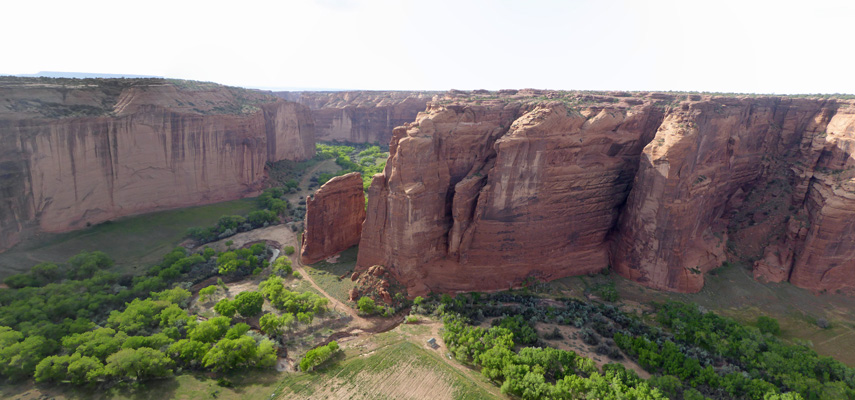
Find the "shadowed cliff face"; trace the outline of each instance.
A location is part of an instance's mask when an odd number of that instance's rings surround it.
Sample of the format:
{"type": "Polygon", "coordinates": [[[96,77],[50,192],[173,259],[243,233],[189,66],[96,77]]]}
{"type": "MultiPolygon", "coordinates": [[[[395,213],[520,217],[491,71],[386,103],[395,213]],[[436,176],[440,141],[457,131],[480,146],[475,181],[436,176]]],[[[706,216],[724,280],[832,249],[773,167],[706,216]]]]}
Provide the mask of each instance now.
{"type": "Polygon", "coordinates": [[[307,106],[311,109],[315,125],[317,140],[358,143],[389,143],[393,128],[414,120],[417,114],[422,111],[437,92],[375,91],[350,91],[348,92],[276,92],[275,95],[288,100],[295,101],[307,106]]]}
{"type": "Polygon", "coordinates": [[[365,216],[365,198],[361,173],[353,172],[342,176],[334,177],[319,188],[314,195],[306,199],[306,208],[305,229],[302,237],[301,260],[303,264],[313,264],[334,255],[359,243],[361,231],[365,216]]]}
{"type": "Polygon", "coordinates": [[[125,215],[240,198],[258,192],[265,177],[265,162],[284,159],[299,160],[310,158],[314,153],[313,125],[307,107],[247,91],[208,84],[196,89],[185,89],[161,80],[84,81],[55,81],[17,80],[0,86],[0,98],[10,99],[0,110],[0,171],[2,178],[0,197],[0,249],[7,248],[18,241],[22,232],[34,231],[59,232],[75,229],[125,215]]]}
{"type": "Polygon", "coordinates": [[[855,110],[849,102],[783,98],[731,98],[665,95],[573,96],[562,98],[554,92],[522,93],[483,101],[459,96],[434,103],[413,122],[395,130],[385,172],[373,178],[358,260],[358,266],[385,265],[416,294],[434,291],[498,290],[514,286],[531,277],[546,280],[598,271],[610,264],[619,274],[658,289],[693,292],[702,288],[704,274],[730,258],[759,258],[763,248],[784,245],[794,253],[777,265],[770,260],[758,262],[758,277],[773,268],[787,270],[779,276],[811,289],[851,289],[855,284],[855,202],[853,152],[855,110]],[[766,194],[786,199],[786,206],[771,212],[778,216],[750,224],[769,228],[746,235],[733,217],[751,205],[749,200],[766,194]],[[762,250],[757,256],[748,256],[735,247],[728,252],[729,233],[762,250]],[[785,225],[803,219],[805,227],[788,236],[785,225]],[[775,194],[774,182],[785,182],[792,191],[775,194]]]}

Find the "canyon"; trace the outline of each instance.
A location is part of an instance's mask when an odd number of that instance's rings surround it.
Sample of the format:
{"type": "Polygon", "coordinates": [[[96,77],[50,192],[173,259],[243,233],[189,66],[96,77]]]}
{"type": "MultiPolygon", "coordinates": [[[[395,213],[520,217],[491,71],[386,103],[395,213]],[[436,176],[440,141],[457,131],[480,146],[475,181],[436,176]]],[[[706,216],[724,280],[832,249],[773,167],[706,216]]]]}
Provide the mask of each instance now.
{"type": "Polygon", "coordinates": [[[609,267],[622,276],[656,289],[694,293],[703,287],[705,273],[732,259],[752,262],[758,279],[789,282],[816,291],[830,290],[851,293],[855,287],[855,132],[855,101],[837,99],[653,93],[583,93],[524,90],[481,93],[449,93],[436,99],[416,120],[394,130],[385,171],[373,177],[357,262],[359,270],[382,264],[415,295],[432,292],[459,292],[508,289],[530,282],[598,272],[609,267]]]}
{"type": "Polygon", "coordinates": [[[359,175],[334,178],[307,200],[302,262],[314,263],[358,243],[357,275],[379,264],[413,296],[433,292],[491,291],[607,270],[660,291],[697,292],[703,287],[705,274],[728,262],[748,262],[758,280],[789,283],[818,292],[855,293],[855,101],[846,98],[725,95],[641,92],[573,92],[537,90],[418,92],[261,92],[199,82],[153,79],[70,80],[29,78],[1,78],[0,95],[0,249],[6,249],[33,233],[69,231],[127,215],[253,196],[266,186],[267,162],[311,159],[316,141],[390,144],[385,172],[372,177],[366,209],[359,175]]]}
{"type": "Polygon", "coordinates": [[[306,91],[304,92],[273,92],[276,96],[305,105],[310,108],[315,125],[316,140],[320,141],[354,143],[372,143],[385,145],[389,143],[393,128],[413,121],[419,112],[424,111],[428,102],[441,92],[419,91],[361,91],[315,92],[306,91]]]}
{"type": "Polygon", "coordinates": [[[122,216],[246,197],[259,192],[265,184],[265,164],[272,161],[310,159],[314,154],[314,129],[311,114],[307,107],[260,92],[208,83],[158,79],[57,79],[8,77],[0,81],[0,237],[0,249],[5,249],[20,241],[23,236],[38,232],[61,232],[81,228],[122,216]]]}

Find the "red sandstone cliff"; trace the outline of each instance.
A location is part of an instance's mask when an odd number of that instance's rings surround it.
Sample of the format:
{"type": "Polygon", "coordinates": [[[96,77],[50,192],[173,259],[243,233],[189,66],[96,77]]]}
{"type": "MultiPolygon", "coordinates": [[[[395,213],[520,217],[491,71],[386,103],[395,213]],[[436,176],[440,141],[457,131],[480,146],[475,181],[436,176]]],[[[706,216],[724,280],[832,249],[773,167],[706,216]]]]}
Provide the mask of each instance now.
{"type": "Polygon", "coordinates": [[[275,92],[277,96],[306,105],[311,109],[315,125],[317,140],[359,143],[380,143],[385,144],[389,142],[393,128],[414,120],[418,112],[422,111],[437,92],[377,91],[348,91],[346,92],[275,92]]]}
{"type": "Polygon", "coordinates": [[[767,259],[757,274],[774,267],[786,271],[780,275],[798,285],[814,289],[850,289],[855,287],[855,196],[852,191],[854,118],[851,101],[779,98],[735,98],[657,94],[620,94],[605,96],[528,90],[473,99],[473,94],[453,95],[434,103],[412,123],[394,130],[386,170],[373,178],[358,263],[362,269],[377,264],[384,265],[415,294],[433,291],[495,290],[517,285],[528,277],[550,279],[600,270],[611,264],[618,273],[658,289],[695,292],[703,286],[703,274],[731,257],[760,258],[765,247],[783,244],[795,252],[778,265],[767,259]],[[792,219],[805,221],[803,229],[778,237],[792,219]],[[726,248],[731,234],[740,242],[729,255],[726,248]],[[778,194],[772,189],[785,182],[790,191],[778,194]]]}
{"type": "Polygon", "coordinates": [[[314,195],[306,199],[306,207],[305,230],[302,237],[301,260],[303,264],[312,264],[334,255],[359,243],[366,212],[362,177],[357,171],[345,175],[332,178],[318,189],[314,195]]]}
{"type": "Polygon", "coordinates": [[[0,249],[7,248],[18,241],[22,232],[33,231],[62,232],[126,215],[239,198],[258,192],[265,178],[265,162],[284,159],[299,160],[310,158],[314,153],[313,123],[307,107],[256,92],[206,83],[152,79],[134,80],[67,80],[4,78],[0,86],[0,141],[0,187],[0,249]]]}

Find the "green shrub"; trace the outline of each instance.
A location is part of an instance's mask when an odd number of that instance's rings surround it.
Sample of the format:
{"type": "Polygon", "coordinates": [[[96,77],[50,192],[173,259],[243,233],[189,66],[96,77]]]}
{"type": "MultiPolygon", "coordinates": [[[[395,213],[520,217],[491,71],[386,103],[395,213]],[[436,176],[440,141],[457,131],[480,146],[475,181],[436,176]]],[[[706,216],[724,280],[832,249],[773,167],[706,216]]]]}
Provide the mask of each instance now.
{"type": "Polygon", "coordinates": [[[206,302],[210,296],[214,294],[217,290],[217,286],[215,285],[209,285],[209,286],[199,290],[199,301],[202,302],[206,302]]]}
{"type": "Polygon", "coordinates": [[[374,314],[376,310],[376,306],[374,300],[369,297],[361,297],[357,302],[357,307],[360,312],[364,314],[369,315],[374,314]]]}
{"type": "Polygon", "coordinates": [[[756,325],[761,332],[776,335],[780,333],[780,328],[779,324],[777,320],[773,318],[765,316],[759,316],[757,319],[756,325]]]}
{"type": "Polygon", "coordinates": [[[319,365],[331,358],[339,348],[336,341],[332,341],[328,344],[308,351],[299,364],[302,371],[311,371],[319,365]]]}

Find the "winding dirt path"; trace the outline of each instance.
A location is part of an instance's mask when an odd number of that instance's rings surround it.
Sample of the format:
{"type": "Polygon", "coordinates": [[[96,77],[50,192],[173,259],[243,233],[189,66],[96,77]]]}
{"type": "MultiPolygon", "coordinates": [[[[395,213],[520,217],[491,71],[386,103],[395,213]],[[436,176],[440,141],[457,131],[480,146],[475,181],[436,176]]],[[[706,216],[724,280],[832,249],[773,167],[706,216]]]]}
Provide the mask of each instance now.
{"type": "MultiPolygon", "coordinates": [[[[353,318],[352,326],[344,331],[352,335],[357,335],[365,333],[378,333],[390,330],[402,323],[404,319],[404,315],[387,318],[368,318],[361,316],[349,305],[342,302],[330,295],[313,280],[311,276],[305,269],[298,256],[294,256],[292,264],[302,277],[312,285],[312,287],[328,299],[333,306],[334,310],[344,312],[353,318]]],[[[297,240],[295,235],[294,241],[297,240]]],[[[295,248],[300,248],[296,245],[295,248]]]]}
{"type": "MultiPolygon", "coordinates": [[[[302,278],[309,283],[315,290],[328,299],[334,310],[345,313],[354,319],[349,327],[338,334],[343,337],[382,332],[390,330],[402,323],[405,317],[402,315],[389,318],[371,317],[367,318],[359,315],[357,311],[347,304],[333,297],[314,281],[312,277],[305,269],[299,258],[300,245],[297,241],[298,236],[287,225],[281,224],[237,234],[228,238],[206,244],[218,251],[226,251],[229,246],[225,246],[227,242],[233,242],[231,247],[238,248],[253,242],[265,241],[277,247],[281,250],[286,246],[293,246],[298,252],[290,256],[294,270],[298,271],[302,278]]],[[[196,285],[203,288],[205,285],[196,285]]]]}

